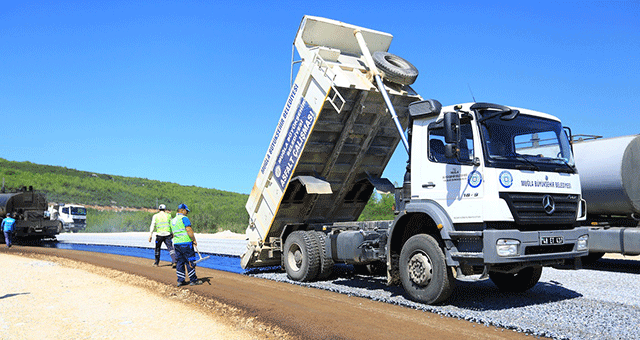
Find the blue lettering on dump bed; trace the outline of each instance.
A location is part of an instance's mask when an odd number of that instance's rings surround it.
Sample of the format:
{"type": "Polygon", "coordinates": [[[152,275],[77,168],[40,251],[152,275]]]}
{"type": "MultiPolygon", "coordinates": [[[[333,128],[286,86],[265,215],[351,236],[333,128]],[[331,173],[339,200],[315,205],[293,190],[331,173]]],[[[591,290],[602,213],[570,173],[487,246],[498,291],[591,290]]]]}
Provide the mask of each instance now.
{"type": "Polygon", "coordinates": [[[274,175],[275,181],[283,191],[286,187],[301,154],[315,120],[317,116],[309,105],[306,100],[302,99],[287,133],[279,155],[276,160],[274,168],[274,175]]]}
{"type": "Polygon", "coordinates": [[[283,112],[277,126],[276,131],[273,137],[266,155],[261,168],[261,172],[264,174],[272,154],[276,146],[277,141],[280,135],[282,129],[287,118],[288,114],[296,96],[298,87],[295,83],[291,91],[283,112]]]}

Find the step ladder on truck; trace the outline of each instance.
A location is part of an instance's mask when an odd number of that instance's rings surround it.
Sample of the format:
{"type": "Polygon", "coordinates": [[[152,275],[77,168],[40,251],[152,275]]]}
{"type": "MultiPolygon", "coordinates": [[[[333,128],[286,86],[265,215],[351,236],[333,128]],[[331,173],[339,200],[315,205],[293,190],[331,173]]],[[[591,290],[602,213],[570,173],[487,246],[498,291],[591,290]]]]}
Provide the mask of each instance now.
{"type": "Polygon", "coordinates": [[[430,304],[445,301],[452,292],[456,279],[490,279],[502,290],[525,291],[538,282],[543,266],[580,267],[579,258],[587,254],[588,230],[578,225],[585,217],[585,203],[580,196],[580,185],[567,136],[558,118],[543,113],[488,103],[473,103],[444,107],[436,100],[423,100],[410,86],[419,74],[413,65],[388,51],[392,38],[390,34],[318,17],[304,16],[293,43],[302,60],[295,80],[246,205],[251,220],[247,229],[248,245],[241,262],[243,268],[283,266],[291,279],[301,281],[323,280],[329,276],[335,263],[343,263],[386,274],[388,285],[401,284],[411,299],[430,304]],[[392,221],[357,221],[374,190],[396,193],[396,218],[392,221]],[[381,175],[400,141],[410,156],[402,188],[397,188],[381,175]]]}

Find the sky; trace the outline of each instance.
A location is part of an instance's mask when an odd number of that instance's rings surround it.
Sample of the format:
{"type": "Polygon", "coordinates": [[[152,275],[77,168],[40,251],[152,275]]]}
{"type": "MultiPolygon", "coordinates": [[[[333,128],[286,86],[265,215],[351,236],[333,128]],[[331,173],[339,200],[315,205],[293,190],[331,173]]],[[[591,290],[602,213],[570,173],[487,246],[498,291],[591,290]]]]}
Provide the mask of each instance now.
{"type": "MultiPolygon", "coordinates": [[[[640,133],[640,1],[377,1],[136,1],[4,1],[0,6],[0,115],[1,119],[0,158],[59,166],[96,173],[143,178],[249,194],[289,93],[292,44],[303,15],[320,16],[392,34],[394,38],[388,51],[414,63],[420,73],[412,88],[426,99],[436,99],[445,105],[475,101],[497,103],[545,112],[556,116],[576,134],[592,134],[610,137],[640,133]]],[[[407,156],[401,144],[383,174],[393,182],[402,183],[407,156]]]]}

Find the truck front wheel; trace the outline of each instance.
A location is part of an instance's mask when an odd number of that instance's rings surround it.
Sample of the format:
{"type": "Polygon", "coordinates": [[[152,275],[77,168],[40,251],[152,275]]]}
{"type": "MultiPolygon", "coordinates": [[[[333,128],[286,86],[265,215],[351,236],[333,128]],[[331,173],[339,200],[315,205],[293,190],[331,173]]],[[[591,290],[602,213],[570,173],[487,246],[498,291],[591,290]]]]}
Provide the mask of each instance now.
{"type": "Polygon", "coordinates": [[[489,272],[489,277],[494,284],[502,291],[507,292],[523,292],[528,290],[537,284],[542,274],[542,267],[537,266],[535,267],[528,267],[521,270],[519,272],[513,273],[489,272]]]}
{"type": "Polygon", "coordinates": [[[296,231],[290,234],[286,239],[283,252],[285,269],[290,279],[297,281],[313,281],[317,276],[320,264],[319,245],[316,236],[312,234],[314,232],[296,231]]]}
{"type": "Polygon", "coordinates": [[[400,256],[399,269],[401,281],[404,288],[408,295],[413,299],[417,301],[429,304],[433,304],[441,302],[447,299],[451,294],[453,290],[455,281],[452,271],[447,267],[444,255],[438,243],[432,236],[425,234],[421,234],[410,237],[402,248],[400,256]]]}

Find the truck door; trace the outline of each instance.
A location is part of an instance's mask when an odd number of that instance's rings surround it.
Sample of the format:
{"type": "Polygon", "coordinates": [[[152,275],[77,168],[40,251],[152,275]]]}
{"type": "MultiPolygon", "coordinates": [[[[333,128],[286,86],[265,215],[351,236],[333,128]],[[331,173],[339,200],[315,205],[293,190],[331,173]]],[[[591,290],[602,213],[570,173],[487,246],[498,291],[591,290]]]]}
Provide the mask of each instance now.
{"type": "Polygon", "coordinates": [[[444,130],[442,123],[431,122],[428,127],[427,154],[427,161],[423,162],[420,179],[422,192],[420,196],[436,201],[447,210],[450,216],[455,223],[477,222],[482,220],[482,202],[484,181],[482,167],[474,164],[476,148],[472,123],[469,119],[461,121],[460,128],[459,152],[455,158],[446,158],[445,153],[444,130]]]}

